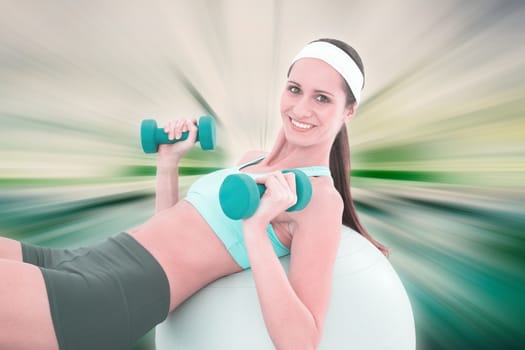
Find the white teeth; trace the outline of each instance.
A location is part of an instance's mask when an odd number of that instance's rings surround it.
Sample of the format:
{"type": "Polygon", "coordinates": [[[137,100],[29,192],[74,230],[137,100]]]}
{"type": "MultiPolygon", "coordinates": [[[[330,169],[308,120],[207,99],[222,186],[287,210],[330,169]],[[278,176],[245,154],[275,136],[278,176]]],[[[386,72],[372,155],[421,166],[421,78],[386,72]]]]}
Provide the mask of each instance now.
{"type": "Polygon", "coordinates": [[[295,126],[302,129],[309,129],[313,127],[313,125],[301,123],[297,121],[293,120],[295,119],[289,118],[291,119],[291,123],[295,126]]]}

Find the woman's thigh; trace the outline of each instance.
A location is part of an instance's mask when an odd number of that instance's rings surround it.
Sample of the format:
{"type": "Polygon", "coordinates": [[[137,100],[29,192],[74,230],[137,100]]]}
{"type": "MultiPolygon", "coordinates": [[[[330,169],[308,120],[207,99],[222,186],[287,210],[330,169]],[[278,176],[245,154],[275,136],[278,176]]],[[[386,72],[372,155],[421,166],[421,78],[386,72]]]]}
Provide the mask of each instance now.
{"type": "Polygon", "coordinates": [[[0,349],[10,349],[14,350],[27,349],[57,350],[58,346],[51,315],[47,292],[42,272],[38,267],[28,264],[4,259],[0,259],[0,330],[0,349]]]}

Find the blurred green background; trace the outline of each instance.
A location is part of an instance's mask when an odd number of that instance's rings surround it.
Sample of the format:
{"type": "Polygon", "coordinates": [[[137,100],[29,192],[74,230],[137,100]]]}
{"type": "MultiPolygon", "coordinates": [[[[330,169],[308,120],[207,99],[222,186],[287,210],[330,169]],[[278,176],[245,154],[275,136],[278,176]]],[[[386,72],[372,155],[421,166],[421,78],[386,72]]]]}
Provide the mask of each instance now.
{"type": "MultiPolygon", "coordinates": [[[[418,349],[520,349],[525,342],[525,269],[525,186],[525,79],[525,3],[521,1],[328,1],[182,0],[128,1],[1,1],[0,6],[0,235],[47,246],[78,246],[98,241],[145,221],[154,211],[155,156],[142,154],[139,141],[140,120],[154,117],[160,122],[212,113],[218,118],[219,148],[214,153],[193,149],[181,165],[182,194],[200,174],[232,164],[245,149],[269,149],[279,128],[278,103],[289,62],[305,42],[322,37],[338,37],[350,43],[360,52],[366,68],[366,86],[357,118],[349,123],[353,193],[360,215],[369,231],[393,251],[390,259],[406,288],[414,310],[418,349]]],[[[134,349],[153,349],[153,333],[148,334],[134,349]]]]}

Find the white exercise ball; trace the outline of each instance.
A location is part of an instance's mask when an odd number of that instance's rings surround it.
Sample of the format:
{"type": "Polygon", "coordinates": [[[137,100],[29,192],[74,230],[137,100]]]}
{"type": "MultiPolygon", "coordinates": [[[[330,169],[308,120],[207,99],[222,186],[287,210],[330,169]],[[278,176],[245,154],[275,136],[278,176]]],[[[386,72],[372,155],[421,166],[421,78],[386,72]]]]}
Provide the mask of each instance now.
{"type": "MultiPolygon", "coordinates": [[[[334,269],[332,293],[328,312],[326,317],[323,336],[319,349],[373,349],[406,350],[415,349],[415,329],[411,305],[401,281],[389,262],[378,249],[362,236],[343,225],[341,241],[334,269]]],[[[202,289],[168,315],[167,319],[156,327],[156,350],[162,350],[227,350],[269,350],[274,348],[265,326],[257,296],[251,270],[249,269],[220,279],[202,289]]],[[[287,271],[290,257],[282,257],[281,262],[287,271]]]]}

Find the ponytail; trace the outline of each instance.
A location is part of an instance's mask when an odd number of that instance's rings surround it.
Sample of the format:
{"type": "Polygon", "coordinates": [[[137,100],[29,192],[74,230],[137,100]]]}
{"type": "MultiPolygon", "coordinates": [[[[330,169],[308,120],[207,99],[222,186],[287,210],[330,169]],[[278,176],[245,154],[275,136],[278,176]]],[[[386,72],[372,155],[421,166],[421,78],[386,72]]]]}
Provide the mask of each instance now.
{"type": "Polygon", "coordinates": [[[344,124],[336,137],[331,149],[330,156],[330,168],[334,183],[343,200],[344,204],[342,219],[343,225],[347,226],[359,233],[367,239],[387,257],[389,254],[389,250],[373,238],[366,230],[360,222],[351,196],[350,177],[350,151],[346,127],[344,124]]]}

